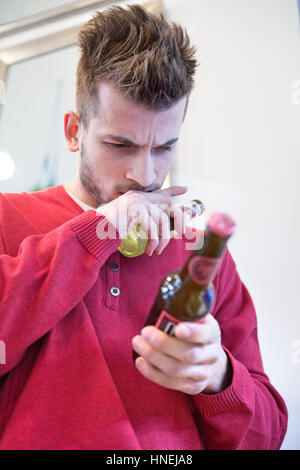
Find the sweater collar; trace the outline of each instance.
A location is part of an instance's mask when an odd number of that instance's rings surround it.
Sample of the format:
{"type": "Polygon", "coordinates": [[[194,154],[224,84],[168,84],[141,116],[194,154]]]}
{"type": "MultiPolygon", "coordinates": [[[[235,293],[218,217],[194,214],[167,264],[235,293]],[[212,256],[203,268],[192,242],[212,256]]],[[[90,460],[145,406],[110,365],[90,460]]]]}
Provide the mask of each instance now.
{"type": "Polygon", "coordinates": [[[88,205],[83,202],[68,191],[64,188],[65,192],[81,207],[84,211],[91,210],[95,210],[95,208],[88,205]]]}

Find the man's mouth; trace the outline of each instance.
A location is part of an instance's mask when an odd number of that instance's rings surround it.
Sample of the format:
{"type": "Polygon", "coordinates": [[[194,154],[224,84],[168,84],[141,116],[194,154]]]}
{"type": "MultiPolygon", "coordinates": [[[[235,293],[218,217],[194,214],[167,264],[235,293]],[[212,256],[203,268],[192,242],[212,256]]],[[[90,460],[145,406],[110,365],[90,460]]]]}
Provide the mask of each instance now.
{"type": "MultiPolygon", "coordinates": [[[[155,191],[155,189],[146,190],[144,189],[134,189],[134,190],[143,192],[148,193],[153,192],[151,191],[155,191]]],[[[118,194],[118,198],[119,197],[129,191],[130,189],[125,190],[127,191],[120,191],[116,194],[118,194]]]]}

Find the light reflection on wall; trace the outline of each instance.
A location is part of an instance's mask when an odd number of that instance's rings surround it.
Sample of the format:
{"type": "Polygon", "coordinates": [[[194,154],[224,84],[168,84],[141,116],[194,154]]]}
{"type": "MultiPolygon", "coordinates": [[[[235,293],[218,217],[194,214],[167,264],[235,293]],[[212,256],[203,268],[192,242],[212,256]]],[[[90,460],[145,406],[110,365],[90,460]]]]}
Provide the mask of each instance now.
{"type": "Polygon", "coordinates": [[[5,181],[3,180],[7,180],[12,177],[15,171],[15,164],[13,160],[9,154],[5,152],[0,152],[0,180],[5,181]]]}

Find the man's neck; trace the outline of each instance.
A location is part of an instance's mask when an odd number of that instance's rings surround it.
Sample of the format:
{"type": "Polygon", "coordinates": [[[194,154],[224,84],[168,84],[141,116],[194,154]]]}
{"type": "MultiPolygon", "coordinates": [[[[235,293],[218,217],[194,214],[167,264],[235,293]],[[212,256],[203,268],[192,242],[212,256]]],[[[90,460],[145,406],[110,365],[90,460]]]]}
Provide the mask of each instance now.
{"type": "Polygon", "coordinates": [[[63,185],[65,190],[74,196],[82,202],[87,205],[91,207],[96,208],[98,207],[98,205],[89,194],[82,185],[80,181],[76,178],[74,178],[74,179],[63,185]]]}

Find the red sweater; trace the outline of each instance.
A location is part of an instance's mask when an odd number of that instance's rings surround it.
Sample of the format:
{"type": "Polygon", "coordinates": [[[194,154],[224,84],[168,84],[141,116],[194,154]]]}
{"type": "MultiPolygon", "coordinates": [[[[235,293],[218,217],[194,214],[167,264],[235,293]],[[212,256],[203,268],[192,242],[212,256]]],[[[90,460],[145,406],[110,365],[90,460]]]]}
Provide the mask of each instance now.
{"type": "Polygon", "coordinates": [[[241,281],[230,253],[226,252],[215,280],[216,300],[212,313],[219,322],[222,333],[222,343],[232,362],[233,376],[231,385],[221,393],[213,395],[189,395],[161,387],[145,379],[136,369],[132,359],[131,338],[140,332],[163,277],[170,272],[181,267],[190,252],[184,250],[185,241],[172,239],[161,256],[126,258],[118,252],[119,240],[100,240],[96,233],[97,224],[105,225],[108,221],[93,210],[83,211],[60,185],[37,193],[0,194],[0,340],[6,344],[6,364],[0,364],[0,449],[198,449],[279,449],[286,431],[287,413],[284,402],[264,373],[257,339],[256,315],[249,293],[241,281]],[[119,288],[119,295],[112,294],[112,287],[119,288]]]}

